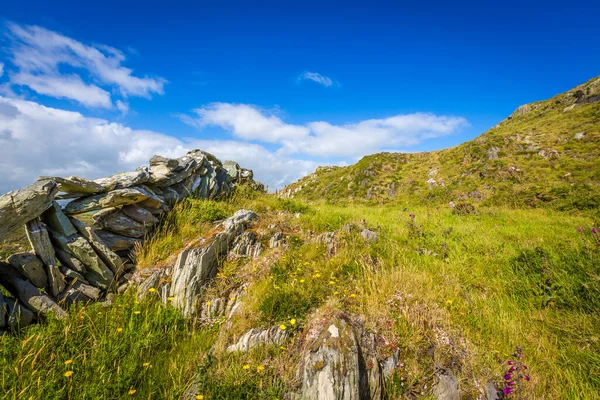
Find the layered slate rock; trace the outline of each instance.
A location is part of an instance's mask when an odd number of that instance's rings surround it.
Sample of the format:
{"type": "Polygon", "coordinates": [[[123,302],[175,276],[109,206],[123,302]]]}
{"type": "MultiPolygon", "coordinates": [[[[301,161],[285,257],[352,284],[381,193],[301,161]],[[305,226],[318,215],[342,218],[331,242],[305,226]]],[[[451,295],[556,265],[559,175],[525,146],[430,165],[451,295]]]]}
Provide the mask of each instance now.
{"type": "Polygon", "coordinates": [[[22,189],[10,192],[4,195],[0,196],[0,238],[35,218],[51,206],[58,189],[56,182],[52,181],[40,181],[22,189]]]}
{"type": "Polygon", "coordinates": [[[65,317],[66,313],[51,297],[44,293],[39,291],[36,287],[21,275],[9,264],[0,261],[0,284],[23,303],[29,310],[42,315],[52,312],[59,317],[65,317]]]}
{"type": "Polygon", "coordinates": [[[230,345],[227,349],[228,352],[247,352],[257,347],[262,346],[275,345],[279,346],[283,345],[289,336],[289,332],[286,330],[282,330],[277,326],[266,329],[262,329],[254,328],[245,333],[235,344],[230,345]]]}
{"type": "MultiPolygon", "coordinates": [[[[155,196],[143,189],[138,187],[132,187],[134,188],[119,189],[109,192],[82,198],[73,201],[66,205],[65,209],[65,213],[71,215],[80,214],[86,212],[98,210],[105,208],[114,207],[124,205],[139,203],[155,196]]],[[[159,203],[161,199],[154,199],[159,203]]]]}
{"type": "Polygon", "coordinates": [[[376,354],[376,345],[374,335],[366,331],[359,322],[353,320],[347,315],[341,312],[336,312],[331,315],[321,318],[317,318],[309,329],[304,347],[300,369],[302,386],[301,391],[295,398],[302,399],[339,400],[382,399],[383,375],[376,354]]]}
{"type": "Polygon", "coordinates": [[[257,219],[257,215],[253,211],[241,210],[223,222],[221,231],[215,234],[209,242],[199,246],[186,249],[179,255],[173,268],[172,281],[169,295],[173,297],[172,305],[182,310],[186,316],[194,315],[197,311],[198,303],[207,283],[216,275],[219,260],[225,256],[230,246],[238,235],[242,232],[251,221],[257,219]]]}
{"type": "Polygon", "coordinates": [[[38,288],[45,288],[48,283],[48,278],[42,262],[36,255],[28,252],[24,252],[11,255],[7,260],[11,265],[34,285],[38,288]]]}
{"type": "Polygon", "coordinates": [[[64,279],[58,268],[58,263],[55,256],[55,252],[45,225],[41,222],[39,218],[35,218],[26,224],[26,231],[27,237],[34,252],[45,265],[48,282],[49,293],[56,298],[65,288],[65,284],[64,279]]]}

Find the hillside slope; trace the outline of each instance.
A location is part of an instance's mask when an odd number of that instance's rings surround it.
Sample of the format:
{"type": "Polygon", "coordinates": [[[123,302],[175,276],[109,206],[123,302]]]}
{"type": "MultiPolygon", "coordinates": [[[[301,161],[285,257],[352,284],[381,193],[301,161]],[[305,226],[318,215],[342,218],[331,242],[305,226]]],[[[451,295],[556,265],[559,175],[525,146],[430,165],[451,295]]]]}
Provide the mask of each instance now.
{"type": "Polygon", "coordinates": [[[299,197],[310,200],[319,199],[336,200],[369,200],[378,202],[401,201],[430,201],[434,203],[456,201],[484,202],[489,205],[537,206],[548,204],[560,209],[590,209],[600,206],[597,194],[600,181],[600,76],[567,92],[546,100],[520,106],[505,120],[475,139],[455,147],[439,151],[409,154],[401,153],[381,153],[367,156],[349,167],[320,167],[315,172],[288,186],[281,193],[281,197],[299,197]]]}

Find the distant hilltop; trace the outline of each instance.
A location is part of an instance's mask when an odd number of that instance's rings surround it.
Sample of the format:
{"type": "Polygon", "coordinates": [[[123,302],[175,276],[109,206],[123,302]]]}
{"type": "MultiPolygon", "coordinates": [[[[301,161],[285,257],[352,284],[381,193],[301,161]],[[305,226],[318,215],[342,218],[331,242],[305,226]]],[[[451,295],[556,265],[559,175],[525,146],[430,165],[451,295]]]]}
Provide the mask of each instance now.
{"type": "Polygon", "coordinates": [[[403,153],[382,153],[366,156],[354,165],[343,167],[319,167],[315,172],[284,188],[279,195],[283,197],[296,197],[313,200],[390,202],[408,200],[426,201],[436,203],[476,202],[491,205],[508,205],[532,207],[548,205],[561,209],[588,209],[600,207],[600,200],[597,195],[600,188],[600,76],[552,98],[520,106],[505,120],[475,139],[455,147],[439,151],[407,154],[403,153]]]}

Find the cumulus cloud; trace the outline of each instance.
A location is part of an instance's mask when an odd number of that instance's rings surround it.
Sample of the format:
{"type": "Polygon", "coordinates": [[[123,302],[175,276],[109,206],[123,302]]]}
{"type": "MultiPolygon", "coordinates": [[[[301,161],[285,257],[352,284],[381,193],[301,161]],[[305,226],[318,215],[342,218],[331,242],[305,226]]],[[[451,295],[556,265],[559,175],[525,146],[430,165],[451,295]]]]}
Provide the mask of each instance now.
{"type": "Polygon", "coordinates": [[[133,76],[133,70],[122,65],[126,58],[124,53],[112,47],[100,44],[88,45],[53,31],[36,26],[29,26],[9,23],[7,36],[10,44],[8,49],[12,65],[16,71],[8,74],[12,84],[28,87],[37,93],[53,97],[70,99],[78,102],[87,107],[114,108],[112,97],[119,95],[124,98],[128,96],[136,96],[148,98],[153,94],[163,94],[166,81],[162,78],[133,76]]]}
{"type": "Polygon", "coordinates": [[[181,120],[196,127],[217,126],[231,133],[234,137],[268,143],[280,144],[278,154],[302,154],[320,157],[356,157],[387,149],[395,149],[418,144],[425,140],[451,134],[468,125],[464,118],[453,116],[441,116],[425,113],[402,114],[382,119],[371,119],[350,124],[336,125],[323,121],[317,121],[299,125],[286,123],[277,116],[267,111],[251,105],[243,104],[213,103],[194,111],[195,117],[180,116],[181,120]]]}
{"type": "Polygon", "coordinates": [[[326,87],[330,87],[334,85],[338,85],[338,82],[335,81],[328,77],[315,72],[303,72],[298,78],[299,81],[304,80],[310,80],[322,85],[326,87]]]}
{"type": "Polygon", "coordinates": [[[197,117],[193,118],[185,115],[180,115],[181,120],[189,124],[201,128],[208,126],[218,126],[230,131],[237,137],[247,140],[257,140],[265,142],[274,143],[279,142],[285,139],[293,140],[302,138],[309,134],[309,129],[303,126],[286,124],[278,117],[272,114],[267,114],[254,106],[243,104],[217,103],[211,103],[206,106],[192,110],[197,117]]]}
{"type": "Polygon", "coordinates": [[[76,175],[89,178],[96,178],[133,169],[141,165],[147,165],[149,158],[156,154],[168,157],[179,157],[192,149],[199,148],[211,152],[223,160],[232,159],[237,161],[244,167],[254,169],[256,177],[274,189],[301,177],[315,169],[318,163],[284,156],[270,151],[260,145],[230,140],[182,140],[166,134],[147,130],[136,130],[121,124],[97,118],[89,118],[80,113],[47,107],[34,102],[0,96],[0,194],[31,184],[40,175],[57,175],[61,176],[76,175]]]}

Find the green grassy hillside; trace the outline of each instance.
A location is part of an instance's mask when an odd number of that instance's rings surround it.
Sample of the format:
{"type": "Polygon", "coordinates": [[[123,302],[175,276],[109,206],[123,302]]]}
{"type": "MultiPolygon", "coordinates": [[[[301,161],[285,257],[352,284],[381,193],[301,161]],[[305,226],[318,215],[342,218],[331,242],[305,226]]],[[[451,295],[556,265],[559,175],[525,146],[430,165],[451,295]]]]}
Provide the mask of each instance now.
{"type": "Polygon", "coordinates": [[[527,399],[600,399],[600,289],[598,275],[600,236],[590,230],[594,222],[585,215],[542,209],[517,210],[500,207],[480,207],[476,215],[461,215],[446,208],[388,205],[374,207],[358,204],[348,206],[310,205],[265,194],[223,202],[189,200],[176,208],[154,239],[138,250],[140,268],[172,264],[172,254],[211,231],[210,221],[229,215],[241,207],[258,211],[261,220],[252,228],[266,249],[256,260],[224,259],[203,300],[230,295],[232,288],[246,284],[242,311],[230,321],[185,320],[178,311],[159,302],[159,293],[150,293],[145,301],[137,301],[132,291],[117,296],[111,305],[101,304],[73,308],[67,321],[50,320],[0,340],[0,391],[6,399],[142,399],[179,399],[194,384],[193,399],[282,399],[297,388],[296,372],[307,326],[315,314],[338,308],[362,317],[368,328],[387,340],[381,355],[399,349],[401,362],[386,386],[385,399],[430,398],[436,370],[441,366],[450,369],[458,380],[462,399],[477,399],[488,381],[500,386],[509,355],[517,344],[523,347],[531,381],[525,385],[527,399]],[[283,325],[292,335],[283,346],[260,347],[248,353],[227,353],[222,350],[252,327],[264,328],[283,325]],[[358,232],[339,231],[348,222],[369,227],[379,235],[377,242],[367,243],[358,232]],[[329,255],[325,245],[313,240],[318,233],[337,231],[334,253],[329,255]],[[269,237],[281,228],[290,247],[268,249],[269,237]]]}
{"type": "Polygon", "coordinates": [[[600,93],[600,78],[594,78],[588,82],[551,99],[521,106],[507,119],[477,138],[456,147],[439,151],[409,154],[397,153],[383,153],[367,156],[349,167],[321,167],[314,173],[285,188],[281,195],[313,200],[322,199],[337,202],[343,199],[376,202],[424,202],[442,203],[462,201],[522,207],[549,205],[559,209],[592,209],[600,207],[600,93]]]}

